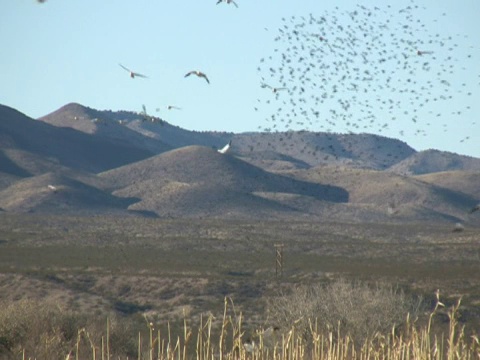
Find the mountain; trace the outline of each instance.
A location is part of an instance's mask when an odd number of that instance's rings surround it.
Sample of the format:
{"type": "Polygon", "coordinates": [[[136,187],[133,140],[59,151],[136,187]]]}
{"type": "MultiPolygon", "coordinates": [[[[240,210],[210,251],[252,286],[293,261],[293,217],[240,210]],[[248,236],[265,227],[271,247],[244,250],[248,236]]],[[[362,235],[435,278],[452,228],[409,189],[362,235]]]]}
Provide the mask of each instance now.
{"type": "Polygon", "coordinates": [[[339,134],[298,131],[259,133],[196,132],[179,128],[149,114],[124,111],[97,110],[71,103],[36,121],[9,107],[0,106],[0,210],[10,212],[143,215],[164,217],[210,217],[266,220],[270,219],[361,222],[402,222],[406,221],[469,222],[468,210],[478,203],[480,159],[433,150],[417,152],[402,141],[369,134],[339,134]],[[232,145],[227,155],[215,151],[231,140],[232,145]]]}
{"type": "Polygon", "coordinates": [[[459,192],[469,195],[480,201],[480,171],[466,171],[457,170],[453,171],[445,171],[426,174],[414,176],[415,179],[459,192]]]}
{"type": "Polygon", "coordinates": [[[399,140],[368,134],[341,134],[310,132],[302,131],[292,132],[262,133],[247,133],[235,135],[232,141],[233,150],[245,158],[263,158],[263,154],[275,152],[307,165],[312,166],[329,164],[346,165],[353,167],[383,170],[405,159],[414,154],[415,150],[399,140]]]}
{"type": "Polygon", "coordinates": [[[260,215],[289,213],[291,215],[301,216],[299,208],[284,205],[262,195],[272,193],[291,194],[315,199],[320,201],[341,202],[348,202],[348,194],[338,186],[325,185],[298,180],[268,172],[233,156],[221,154],[212,148],[197,146],[189,146],[161,154],[138,162],[99,174],[110,184],[114,195],[139,198],[143,200],[131,206],[130,209],[154,211],[161,216],[236,216],[253,218],[260,215]]]}
{"type": "Polygon", "coordinates": [[[47,167],[52,166],[53,161],[60,165],[92,172],[98,172],[113,168],[151,156],[153,153],[145,149],[135,147],[131,145],[107,140],[93,135],[83,133],[71,128],[64,128],[53,126],[44,122],[32,119],[14,109],[0,105],[0,158],[6,165],[1,171],[22,177],[32,175],[36,172],[29,170],[33,158],[41,158],[47,167]]]}
{"type": "Polygon", "coordinates": [[[61,174],[46,173],[41,175],[26,178],[18,181],[6,188],[0,191],[0,206],[3,210],[11,212],[34,212],[63,214],[67,213],[84,214],[103,213],[108,212],[127,213],[126,209],[129,204],[137,200],[125,198],[118,198],[93,186],[61,174]]]}
{"type": "MultiPolygon", "coordinates": [[[[146,150],[156,154],[173,148],[157,139],[147,136],[129,128],[128,123],[135,121],[145,122],[146,121],[153,122],[144,116],[130,112],[122,112],[100,111],[75,103],[70,103],[53,112],[38,119],[38,120],[58,127],[67,128],[71,128],[87,134],[93,134],[121,144],[129,144],[133,147],[146,150]]],[[[158,123],[153,123],[157,128],[163,126],[158,123]]]]}
{"type": "Polygon", "coordinates": [[[452,188],[444,187],[409,177],[385,171],[357,169],[335,166],[320,166],[315,168],[285,172],[290,176],[307,181],[334,184],[346,190],[349,195],[349,203],[358,206],[363,205],[367,208],[374,207],[385,215],[389,215],[389,219],[416,221],[420,220],[437,221],[461,221],[466,219],[467,211],[479,201],[476,197],[452,188]]]}
{"type": "Polygon", "coordinates": [[[371,134],[340,134],[299,131],[236,134],[224,132],[208,131],[200,132],[186,130],[170,124],[162,119],[145,113],[123,111],[95,110],[76,103],[71,103],[39,119],[41,121],[60,127],[69,127],[84,132],[131,144],[158,153],[171,149],[192,145],[197,145],[220,148],[232,139],[232,150],[247,161],[273,169],[284,169],[290,167],[316,166],[322,164],[335,164],[383,170],[411,156],[416,151],[401,141],[371,134]],[[263,159],[269,159],[262,164],[263,159]]]}
{"type": "Polygon", "coordinates": [[[162,119],[147,113],[126,111],[97,110],[75,103],[70,103],[53,112],[38,119],[39,120],[60,127],[70,127],[85,133],[94,134],[112,139],[131,143],[136,146],[158,153],[168,150],[193,144],[207,146],[222,146],[231,138],[232,134],[226,133],[189,131],[173,125],[162,119]]]}
{"type": "Polygon", "coordinates": [[[480,171],[480,159],[449,152],[434,150],[427,150],[412,154],[407,158],[391,166],[388,170],[397,173],[407,175],[417,175],[438,172],[459,170],[468,171],[480,171]]]}

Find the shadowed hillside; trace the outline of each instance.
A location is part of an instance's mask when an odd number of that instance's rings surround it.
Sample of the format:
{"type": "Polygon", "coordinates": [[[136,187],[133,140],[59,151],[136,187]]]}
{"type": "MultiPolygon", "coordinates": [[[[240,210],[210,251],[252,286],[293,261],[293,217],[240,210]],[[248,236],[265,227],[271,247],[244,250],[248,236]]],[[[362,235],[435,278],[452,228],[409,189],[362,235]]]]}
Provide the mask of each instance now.
{"type": "Polygon", "coordinates": [[[95,110],[73,102],[39,119],[57,126],[74,128],[80,131],[130,143],[158,153],[169,149],[195,145],[220,148],[231,139],[234,152],[246,160],[269,169],[285,169],[289,167],[315,166],[321,164],[335,164],[383,170],[415,153],[413,149],[401,141],[380,136],[367,134],[349,134],[315,133],[304,131],[296,131],[265,133],[244,133],[236,134],[223,132],[209,131],[200,132],[187,130],[170,124],[163,119],[145,113],[126,111],[95,110]],[[269,159],[263,163],[262,158],[269,159]]]}
{"type": "MultiPolygon", "coordinates": [[[[100,111],[75,103],[71,103],[43,117],[39,118],[40,121],[60,127],[72,128],[88,134],[93,134],[107,138],[111,141],[116,141],[124,143],[128,143],[135,147],[147,150],[153,153],[159,153],[171,149],[172,147],[158,140],[153,139],[128,128],[127,125],[130,121],[138,121],[142,122],[149,121],[146,117],[135,113],[100,111]]],[[[164,128],[158,123],[152,124],[157,128],[164,128]]]]}
{"type": "Polygon", "coordinates": [[[408,177],[382,171],[355,169],[344,167],[334,167],[330,166],[286,172],[291,176],[309,181],[335,184],[347,190],[350,196],[350,202],[356,206],[366,205],[366,208],[373,206],[393,219],[412,220],[440,220],[459,221],[465,219],[467,210],[476,204],[477,200],[470,195],[444,187],[431,184],[408,177]]]}
{"type": "Polygon", "coordinates": [[[426,150],[414,154],[402,161],[390,167],[388,170],[397,173],[407,175],[417,175],[437,172],[458,170],[471,171],[480,171],[480,159],[449,152],[434,150],[426,150]]]}
{"type": "Polygon", "coordinates": [[[158,153],[168,150],[189,145],[221,146],[231,138],[232,134],[225,133],[189,131],[170,124],[160,117],[145,113],[128,111],[97,110],[75,103],[66,105],[55,111],[38,119],[59,127],[70,127],[86,133],[94,134],[131,143],[158,153]]]}
{"type": "MultiPolygon", "coordinates": [[[[21,150],[40,156],[52,159],[62,165],[92,172],[102,171],[145,158],[151,155],[149,151],[120,143],[112,142],[68,128],[59,128],[40,121],[34,120],[11,108],[0,105],[0,150],[3,154],[5,149],[21,150]]],[[[27,171],[22,170],[21,159],[17,159],[17,162],[8,164],[8,170],[12,171],[14,175],[26,175],[27,171]]]]}
{"type": "Polygon", "coordinates": [[[84,213],[118,212],[126,210],[129,204],[137,200],[115,197],[95,187],[73,179],[63,175],[48,173],[41,175],[27,178],[23,180],[19,181],[0,191],[0,207],[9,212],[35,212],[64,214],[65,212],[84,213]]]}
{"type": "Polygon", "coordinates": [[[415,176],[416,179],[442,187],[467,194],[479,200],[480,200],[480,171],[475,172],[471,171],[446,171],[444,172],[439,172],[415,176]]]}
{"type": "Polygon", "coordinates": [[[198,132],[182,129],[144,112],[97,110],[77,104],[69,104],[37,121],[5,106],[0,107],[0,208],[8,212],[57,212],[65,209],[70,212],[89,213],[131,212],[177,218],[186,217],[311,219],[329,221],[380,222],[424,221],[463,222],[473,220],[465,214],[478,202],[478,176],[475,169],[480,168],[480,159],[432,150],[418,153],[402,141],[369,134],[347,134],[313,133],[308,131],[234,134],[222,132],[198,132]],[[215,151],[232,139],[230,151],[225,155],[215,151]],[[436,176],[434,171],[451,168],[459,170],[436,176]],[[45,191],[56,182],[63,191],[45,191]],[[431,174],[413,177],[408,174],[432,172],[431,174]]]}
{"type": "Polygon", "coordinates": [[[310,165],[328,164],[347,165],[355,167],[379,169],[384,169],[406,158],[416,151],[403,142],[375,135],[363,134],[345,134],[315,133],[303,131],[296,132],[270,133],[248,133],[236,135],[233,142],[233,149],[247,158],[251,153],[257,157],[260,152],[274,151],[310,165]]]}
{"type": "Polygon", "coordinates": [[[273,200],[257,195],[257,193],[286,193],[304,196],[323,201],[338,202],[348,202],[348,194],[340,187],[308,182],[277,175],[267,172],[230,155],[223,155],[210,148],[197,146],[191,146],[175,150],[132,164],[100,174],[110,185],[116,195],[141,198],[141,202],[136,204],[131,208],[151,210],[163,215],[178,216],[179,212],[217,216],[228,214],[241,214],[251,216],[255,213],[264,212],[268,209],[275,211],[298,212],[296,208],[283,205],[273,200]]]}

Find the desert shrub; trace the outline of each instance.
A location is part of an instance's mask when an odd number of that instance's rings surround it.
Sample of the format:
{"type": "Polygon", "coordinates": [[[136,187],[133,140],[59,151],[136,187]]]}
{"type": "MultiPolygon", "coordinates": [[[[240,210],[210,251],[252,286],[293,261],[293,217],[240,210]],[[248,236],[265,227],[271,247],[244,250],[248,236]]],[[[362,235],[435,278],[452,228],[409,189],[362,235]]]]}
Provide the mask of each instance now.
{"type": "Polygon", "coordinates": [[[404,323],[409,315],[414,318],[421,312],[422,306],[421,299],[406,295],[402,290],[385,284],[377,284],[371,285],[361,282],[351,282],[341,279],[325,285],[303,286],[296,288],[287,294],[283,294],[273,298],[267,304],[268,317],[282,328],[287,330],[293,328],[308,341],[313,327],[318,331],[353,338],[358,345],[378,333],[389,333],[394,328],[404,323]]]}
{"type": "Polygon", "coordinates": [[[89,320],[86,326],[91,341],[98,346],[102,341],[102,337],[106,346],[106,330],[108,325],[109,331],[109,337],[108,341],[109,345],[109,350],[112,357],[134,357],[137,355],[138,347],[137,335],[139,331],[146,333],[145,325],[142,318],[138,319],[132,316],[126,317],[119,316],[112,312],[111,314],[106,315],[102,316],[97,319],[93,319],[92,317],[88,317],[89,320]]]}
{"type": "Polygon", "coordinates": [[[17,358],[24,351],[28,354],[35,354],[39,358],[51,359],[64,357],[68,350],[68,348],[77,336],[77,330],[81,324],[80,318],[69,312],[63,310],[57,306],[49,304],[36,302],[28,300],[22,300],[14,303],[6,304],[0,304],[0,354],[4,358],[13,357],[17,358]]]}
{"type": "MultiPolygon", "coordinates": [[[[107,314],[99,317],[88,314],[80,314],[65,310],[58,305],[47,302],[41,302],[29,300],[22,300],[7,304],[0,304],[0,359],[19,359],[24,351],[27,358],[33,355],[38,359],[64,359],[67,354],[74,354],[78,343],[79,354],[91,354],[92,343],[98,348],[103,340],[106,341],[107,314]]],[[[139,330],[145,328],[144,324],[138,324],[129,318],[123,318],[108,314],[109,334],[109,344],[112,355],[133,356],[137,353],[137,339],[135,335],[139,330]]]]}

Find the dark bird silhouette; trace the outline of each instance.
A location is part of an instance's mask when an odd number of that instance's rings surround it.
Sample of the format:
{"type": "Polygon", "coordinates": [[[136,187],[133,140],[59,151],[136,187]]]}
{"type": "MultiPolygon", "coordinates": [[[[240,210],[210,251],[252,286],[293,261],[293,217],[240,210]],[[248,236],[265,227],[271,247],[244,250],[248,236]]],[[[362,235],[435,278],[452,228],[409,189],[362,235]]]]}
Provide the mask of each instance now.
{"type": "Polygon", "coordinates": [[[236,8],[237,7],[238,9],[238,5],[232,0],[218,0],[217,3],[217,5],[223,2],[227,3],[228,4],[234,4],[236,8]]]}
{"type": "Polygon", "coordinates": [[[469,211],[469,213],[473,213],[480,210],[480,203],[478,204],[469,211]]]}
{"type": "MultiPolygon", "coordinates": [[[[172,105],[167,105],[165,108],[168,110],[180,110],[183,108],[179,107],[172,105]]],[[[158,112],[162,109],[160,108],[156,108],[156,111],[158,112]]]]}
{"type": "Polygon", "coordinates": [[[262,88],[267,88],[271,89],[273,93],[277,93],[277,92],[282,90],[286,90],[288,88],[282,87],[273,87],[267,84],[263,83],[262,86],[262,88]]]}
{"type": "Polygon", "coordinates": [[[433,54],[433,51],[425,51],[417,50],[417,55],[421,56],[424,55],[433,54]]]}
{"type": "Polygon", "coordinates": [[[197,77],[201,77],[204,78],[210,85],[210,82],[206,74],[202,72],[197,70],[194,70],[189,72],[183,77],[188,77],[193,74],[197,76],[197,77]]]}
{"type": "Polygon", "coordinates": [[[133,71],[127,68],[121,64],[118,65],[130,73],[130,76],[132,79],[136,77],[148,78],[148,77],[144,75],[133,71]]]}

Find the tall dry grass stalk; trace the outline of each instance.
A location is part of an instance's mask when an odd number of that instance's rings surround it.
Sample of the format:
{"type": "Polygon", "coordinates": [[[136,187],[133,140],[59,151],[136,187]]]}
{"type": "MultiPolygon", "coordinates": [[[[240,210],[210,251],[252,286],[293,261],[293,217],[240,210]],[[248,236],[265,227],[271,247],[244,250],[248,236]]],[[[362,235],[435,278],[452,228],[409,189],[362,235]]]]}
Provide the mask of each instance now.
{"type": "MultiPolygon", "coordinates": [[[[257,331],[249,346],[244,346],[247,342],[242,326],[242,315],[236,313],[233,302],[229,298],[225,298],[222,324],[216,327],[213,316],[201,319],[197,331],[193,330],[185,318],[182,333],[173,337],[169,323],[166,335],[155,329],[154,324],[145,317],[148,329],[145,338],[138,334],[138,360],[185,360],[189,359],[206,360],[261,360],[265,359],[292,360],[314,359],[323,360],[375,360],[379,359],[392,360],[469,360],[480,359],[480,342],[477,336],[467,338],[457,319],[461,300],[446,310],[450,322],[447,334],[437,334],[433,332],[432,325],[435,315],[443,305],[438,299],[426,325],[421,327],[409,319],[403,332],[398,335],[394,328],[390,333],[384,334],[377,333],[359,346],[350,336],[342,336],[338,326],[336,333],[321,331],[319,320],[309,319],[309,337],[297,332],[295,326],[283,331],[261,330],[257,331]],[[194,333],[196,333],[196,342],[191,342],[194,333]]],[[[100,359],[105,360],[113,359],[114,349],[110,349],[110,323],[107,322],[106,334],[97,345],[93,342],[93,338],[84,327],[78,331],[76,342],[65,357],[66,360],[100,359]]],[[[125,360],[129,358],[116,356],[114,359],[125,360]]],[[[23,359],[35,357],[26,357],[23,351],[23,359]]]]}

